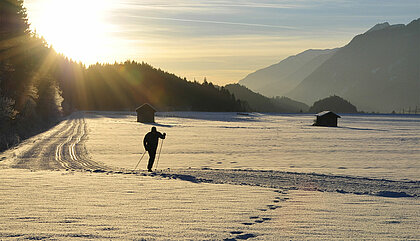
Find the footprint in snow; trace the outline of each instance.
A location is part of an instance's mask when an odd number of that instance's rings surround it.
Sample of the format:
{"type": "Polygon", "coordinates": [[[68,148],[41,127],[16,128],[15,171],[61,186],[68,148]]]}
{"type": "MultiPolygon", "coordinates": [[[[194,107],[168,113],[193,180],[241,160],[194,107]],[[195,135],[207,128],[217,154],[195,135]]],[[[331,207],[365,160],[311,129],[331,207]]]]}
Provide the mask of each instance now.
{"type": "Polygon", "coordinates": [[[274,210],[280,207],[281,206],[273,205],[267,205],[267,206],[270,210],[274,210]]]}
{"type": "Polygon", "coordinates": [[[390,221],[385,221],[386,224],[398,224],[402,222],[399,221],[392,220],[390,221]]]}
{"type": "Polygon", "coordinates": [[[244,234],[238,235],[234,238],[236,239],[243,240],[245,240],[256,237],[256,236],[255,234],[247,233],[249,234],[244,234]]]}
{"type": "MultiPolygon", "coordinates": [[[[256,237],[256,235],[251,233],[247,233],[249,234],[240,234],[236,236],[233,238],[227,238],[222,241],[232,241],[241,240],[245,240],[256,237]]],[[[241,231],[240,233],[242,233],[241,231]]]]}
{"type": "Polygon", "coordinates": [[[249,226],[255,224],[253,223],[248,222],[244,222],[241,224],[249,226]]]}
{"type": "Polygon", "coordinates": [[[255,220],[255,223],[263,223],[263,222],[271,220],[271,218],[263,218],[255,220]]]}
{"type": "Polygon", "coordinates": [[[106,231],[115,231],[120,229],[113,227],[104,227],[106,228],[102,228],[101,230],[106,231]]]}

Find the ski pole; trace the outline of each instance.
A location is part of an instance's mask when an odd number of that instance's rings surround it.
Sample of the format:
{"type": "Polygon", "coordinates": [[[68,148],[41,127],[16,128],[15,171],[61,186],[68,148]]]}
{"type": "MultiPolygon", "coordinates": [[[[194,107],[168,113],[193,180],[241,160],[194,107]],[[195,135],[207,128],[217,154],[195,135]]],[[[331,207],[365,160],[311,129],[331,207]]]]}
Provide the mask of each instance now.
{"type": "Polygon", "coordinates": [[[139,164],[143,158],[146,152],[145,150],[144,152],[137,164],[133,170],[133,172],[136,170],[139,164]]]}
{"type": "Polygon", "coordinates": [[[162,148],[164,139],[162,139],[162,140],[159,152],[158,157],[157,164],[156,162],[156,167],[155,171],[157,171],[159,161],[160,157],[160,155],[162,148]]]}

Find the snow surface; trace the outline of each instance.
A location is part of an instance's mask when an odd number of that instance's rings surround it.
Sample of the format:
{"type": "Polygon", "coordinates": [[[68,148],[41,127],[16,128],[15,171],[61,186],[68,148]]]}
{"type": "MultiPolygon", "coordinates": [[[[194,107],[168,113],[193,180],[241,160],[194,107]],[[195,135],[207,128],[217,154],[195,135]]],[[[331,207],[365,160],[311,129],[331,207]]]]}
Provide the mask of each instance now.
{"type": "Polygon", "coordinates": [[[347,239],[358,240],[365,239],[419,240],[420,236],[418,232],[420,211],[418,199],[388,198],[371,196],[297,190],[288,192],[267,188],[222,184],[201,184],[150,176],[58,171],[42,171],[32,172],[16,169],[0,169],[0,240],[184,240],[304,240],[347,239]]]}
{"type": "MultiPolygon", "coordinates": [[[[77,113],[50,130],[27,140],[17,147],[0,154],[0,240],[228,240],[286,240],[365,239],[420,240],[418,229],[420,225],[419,176],[419,156],[420,117],[411,116],[343,115],[337,128],[312,127],[312,115],[284,115],[176,112],[159,114],[155,125],[160,131],[168,134],[163,146],[157,174],[132,170],[143,153],[142,139],[153,125],[137,123],[134,114],[126,112],[89,112],[77,113]]],[[[147,162],[147,153],[138,168],[144,170],[147,162]]]]}
{"type": "MultiPolygon", "coordinates": [[[[207,168],[273,170],[344,175],[397,180],[420,180],[420,116],[410,115],[405,116],[391,115],[342,115],[337,128],[319,127],[312,126],[314,116],[305,114],[301,115],[274,115],[262,114],[240,115],[236,113],[216,113],[172,112],[170,113],[159,113],[156,119],[158,131],[166,132],[168,136],[164,141],[158,168],[207,168]]],[[[144,151],[142,141],[145,134],[149,131],[152,125],[137,123],[134,114],[90,113],[87,117],[90,138],[86,144],[93,150],[91,154],[93,158],[111,166],[133,169],[144,151]]],[[[147,155],[139,166],[145,170],[147,155]]]]}
{"type": "Polygon", "coordinates": [[[209,240],[219,240],[236,237],[231,232],[244,235],[249,234],[262,237],[266,234],[274,234],[276,228],[268,224],[259,223],[251,227],[241,223],[250,221],[250,216],[261,215],[251,222],[271,220],[274,212],[257,213],[258,208],[263,208],[273,200],[276,194],[272,190],[246,186],[200,184],[174,180],[156,179],[151,177],[128,175],[89,174],[78,172],[52,172],[46,171],[30,172],[13,169],[0,170],[0,198],[0,239],[13,238],[38,240],[49,239],[65,240],[69,239],[82,240],[92,239],[105,240],[113,240],[117,239],[134,240],[138,238],[164,240],[172,239],[209,240]]]}

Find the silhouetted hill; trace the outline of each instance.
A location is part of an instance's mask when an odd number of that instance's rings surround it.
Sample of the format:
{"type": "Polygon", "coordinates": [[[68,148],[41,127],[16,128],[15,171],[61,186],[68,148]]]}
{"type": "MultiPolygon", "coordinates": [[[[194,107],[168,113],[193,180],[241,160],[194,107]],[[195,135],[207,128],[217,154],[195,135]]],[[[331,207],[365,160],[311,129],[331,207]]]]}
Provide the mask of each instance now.
{"type": "Polygon", "coordinates": [[[331,96],[324,99],[315,102],[310,108],[308,112],[314,113],[318,113],[320,112],[329,110],[338,113],[357,113],[357,108],[349,102],[338,96],[331,96]]]}
{"type": "Polygon", "coordinates": [[[254,91],[269,97],[274,96],[281,96],[293,89],[305,78],[329,58],[336,50],[326,49],[328,50],[307,50],[294,56],[291,56],[278,63],[250,74],[243,79],[238,82],[254,91]]]}
{"type": "Polygon", "coordinates": [[[132,61],[126,61],[125,63],[105,64],[98,64],[91,66],[85,70],[82,78],[73,80],[73,85],[68,87],[71,94],[67,97],[78,109],[87,110],[133,110],[141,104],[145,103],[149,103],[161,111],[170,110],[205,111],[242,111],[246,110],[240,101],[236,100],[234,96],[225,89],[215,86],[211,83],[204,81],[204,83],[190,82],[175,75],[155,68],[145,63],[139,63],[132,61]]]}
{"type": "Polygon", "coordinates": [[[286,95],[292,98],[308,103],[324,97],[337,94],[353,103],[363,110],[384,112],[399,111],[405,108],[420,106],[420,23],[420,18],[406,25],[390,25],[386,23],[377,25],[365,33],[357,36],[348,44],[344,47],[339,49],[336,53],[300,83],[297,87],[286,95]]]}
{"type": "Polygon", "coordinates": [[[252,111],[263,112],[269,112],[290,113],[305,112],[309,108],[306,104],[294,101],[286,97],[268,98],[260,94],[254,92],[244,86],[237,84],[230,84],[225,86],[228,91],[234,94],[237,99],[247,102],[252,111]]]}

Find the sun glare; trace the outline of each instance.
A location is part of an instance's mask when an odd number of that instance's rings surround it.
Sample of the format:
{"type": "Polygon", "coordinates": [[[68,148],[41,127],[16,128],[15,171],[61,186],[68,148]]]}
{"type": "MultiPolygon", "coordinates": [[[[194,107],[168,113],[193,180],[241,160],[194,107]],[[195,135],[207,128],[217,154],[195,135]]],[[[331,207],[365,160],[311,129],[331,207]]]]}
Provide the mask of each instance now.
{"type": "Polygon", "coordinates": [[[105,21],[106,13],[109,7],[109,2],[106,0],[38,0],[38,9],[36,9],[37,16],[30,17],[32,27],[37,33],[45,38],[49,44],[51,44],[55,50],[75,60],[80,61],[86,64],[92,64],[98,62],[104,62],[111,54],[108,46],[110,39],[107,33],[110,27],[105,21]]]}

